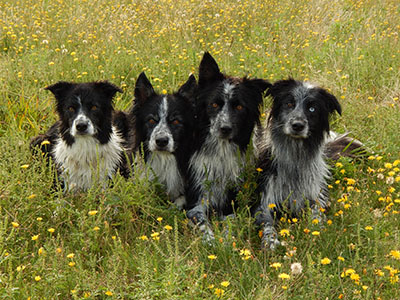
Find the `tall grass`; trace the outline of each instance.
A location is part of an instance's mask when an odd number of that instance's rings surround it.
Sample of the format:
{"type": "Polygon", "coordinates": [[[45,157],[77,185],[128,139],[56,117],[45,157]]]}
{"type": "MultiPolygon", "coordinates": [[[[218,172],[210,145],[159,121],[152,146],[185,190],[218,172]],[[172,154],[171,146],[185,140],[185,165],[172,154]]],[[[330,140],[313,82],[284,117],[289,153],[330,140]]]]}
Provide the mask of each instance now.
{"type": "Polygon", "coordinates": [[[400,235],[399,231],[400,193],[400,142],[398,135],[400,124],[400,42],[400,7],[397,1],[303,1],[197,1],[126,1],[102,0],[93,2],[69,0],[47,1],[1,1],[0,20],[0,294],[1,299],[213,299],[396,299],[400,297],[400,235]],[[107,79],[123,88],[125,92],[114,100],[116,108],[126,110],[131,105],[135,80],[141,71],[145,71],[159,92],[171,92],[186,80],[189,73],[196,73],[202,55],[205,50],[212,52],[224,72],[232,75],[265,78],[271,81],[289,77],[311,80],[331,90],[343,104],[343,115],[334,120],[333,127],[340,132],[348,131],[366,144],[372,154],[368,159],[357,161],[342,160],[332,167],[333,178],[330,184],[331,204],[326,225],[314,224],[305,216],[300,220],[282,219],[278,229],[285,244],[275,252],[261,249],[257,229],[253,225],[246,204],[253,195],[254,182],[250,177],[239,195],[240,205],[236,219],[224,221],[213,220],[217,241],[214,246],[204,245],[188,223],[183,213],[172,207],[161,187],[138,175],[132,181],[117,177],[112,188],[105,191],[94,188],[85,194],[65,195],[52,188],[54,169],[46,167],[43,161],[31,157],[28,147],[29,139],[55,122],[54,99],[42,88],[59,80],[80,82],[107,79]],[[303,271],[298,274],[290,269],[293,263],[300,263],[303,271]]]}

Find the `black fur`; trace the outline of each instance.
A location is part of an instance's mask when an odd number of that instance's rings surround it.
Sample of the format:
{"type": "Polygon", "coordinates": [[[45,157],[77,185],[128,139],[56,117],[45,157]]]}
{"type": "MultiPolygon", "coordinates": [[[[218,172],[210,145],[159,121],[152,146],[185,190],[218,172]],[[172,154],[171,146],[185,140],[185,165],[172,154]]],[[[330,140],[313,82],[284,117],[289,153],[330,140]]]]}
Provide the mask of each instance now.
{"type": "MultiPolygon", "coordinates": [[[[172,94],[165,95],[161,95],[155,92],[151,84],[144,73],[140,73],[136,83],[134,104],[130,114],[134,124],[136,135],[136,147],[144,157],[145,162],[153,169],[156,177],[166,186],[172,201],[175,201],[179,194],[183,197],[183,191],[177,191],[177,186],[173,187],[168,172],[173,176],[173,170],[160,169],[161,165],[171,158],[170,153],[176,162],[180,177],[182,188],[186,177],[189,157],[193,146],[193,136],[195,117],[193,106],[193,98],[197,85],[195,78],[192,74],[184,85],[180,87],[178,91],[172,94]],[[161,160],[158,165],[154,160],[155,155],[161,160]],[[163,117],[163,111],[164,107],[167,111],[165,117],[163,117]],[[162,125],[161,130],[156,133],[155,129],[159,130],[162,125]]],[[[179,207],[183,204],[176,203],[179,207]]]]}
{"type": "MultiPolygon", "coordinates": [[[[75,143],[75,139],[71,132],[73,123],[79,113],[84,114],[94,127],[96,131],[94,137],[101,146],[109,143],[113,125],[123,140],[122,147],[128,150],[130,147],[131,132],[129,120],[124,112],[115,112],[113,108],[112,99],[117,92],[123,92],[120,88],[106,81],[102,81],[83,83],[76,83],[60,81],[45,88],[53,93],[56,99],[56,111],[60,119],[52,125],[46,132],[33,138],[30,143],[30,147],[34,155],[40,153],[50,159],[55,159],[54,149],[57,141],[62,140],[70,147],[75,143]]],[[[129,168],[124,153],[121,158],[121,162],[119,169],[124,176],[128,176],[129,168]]],[[[62,168],[62,166],[57,167],[62,168]]]]}
{"type": "MultiPolygon", "coordinates": [[[[267,81],[259,79],[238,78],[230,77],[221,73],[216,62],[210,54],[206,51],[199,67],[199,86],[196,97],[196,111],[197,119],[195,133],[195,149],[190,161],[189,172],[189,183],[186,190],[187,205],[187,217],[201,226],[207,223],[208,215],[215,213],[222,217],[233,213],[232,203],[235,202],[238,181],[244,158],[254,127],[259,121],[260,112],[259,108],[263,100],[263,92],[271,86],[267,81]]],[[[203,231],[210,234],[205,239],[212,238],[212,231],[203,227],[203,231]]]]}

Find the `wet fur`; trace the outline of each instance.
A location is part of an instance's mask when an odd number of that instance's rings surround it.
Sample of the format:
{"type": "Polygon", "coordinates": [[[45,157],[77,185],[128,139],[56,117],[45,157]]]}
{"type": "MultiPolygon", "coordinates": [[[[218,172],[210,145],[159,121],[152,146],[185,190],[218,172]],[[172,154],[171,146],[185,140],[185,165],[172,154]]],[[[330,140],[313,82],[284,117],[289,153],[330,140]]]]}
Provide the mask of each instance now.
{"type": "Polygon", "coordinates": [[[189,182],[186,189],[187,209],[187,215],[194,223],[199,225],[207,240],[213,239],[212,231],[207,224],[209,216],[213,214],[222,217],[232,214],[245,155],[255,124],[259,122],[260,108],[263,98],[263,92],[270,86],[269,82],[260,79],[234,78],[221,73],[217,64],[209,53],[205,53],[199,67],[199,85],[196,97],[196,112],[197,118],[195,132],[195,146],[193,154],[190,159],[189,170],[189,182]]]}
{"type": "Polygon", "coordinates": [[[327,181],[330,175],[329,169],[326,162],[325,147],[326,138],[329,133],[329,117],[335,112],[341,113],[340,104],[334,96],[323,89],[303,82],[290,79],[276,82],[269,91],[273,101],[271,113],[262,138],[265,144],[260,152],[259,167],[263,170],[261,176],[259,187],[261,194],[261,202],[255,215],[258,224],[263,224],[264,233],[263,238],[263,245],[273,248],[279,243],[274,226],[277,213],[287,210],[293,216],[299,216],[308,205],[312,208],[313,218],[323,219],[322,211],[328,207],[329,201],[327,186],[327,181]],[[276,205],[272,210],[271,205],[276,205]]]}

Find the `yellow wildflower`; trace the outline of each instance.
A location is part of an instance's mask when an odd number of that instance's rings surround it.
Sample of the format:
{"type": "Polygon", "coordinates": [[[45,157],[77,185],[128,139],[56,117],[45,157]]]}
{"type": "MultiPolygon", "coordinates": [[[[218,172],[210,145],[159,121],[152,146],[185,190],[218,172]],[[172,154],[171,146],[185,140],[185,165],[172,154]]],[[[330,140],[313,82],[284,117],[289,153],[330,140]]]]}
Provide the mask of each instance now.
{"type": "Polygon", "coordinates": [[[14,228],[17,228],[21,225],[19,223],[15,222],[11,222],[11,223],[14,228]]]}
{"type": "Polygon", "coordinates": [[[270,264],[271,269],[272,268],[276,268],[274,269],[276,270],[281,267],[281,263],[277,262],[270,264]]]}
{"type": "Polygon", "coordinates": [[[207,256],[209,257],[208,258],[211,260],[214,260],[218,257],[216,255],[212,254],[207,256]]]}
{"type": "Polygon", "coordinates": [[[225,288],[229,286],[230,284],[230,282],[228,281],[222,281],[221,284],[221,286],[225,287],[225,288]]]}
{"type": "Polygon", "coordinates": [[[290,275],[286,273],[282,273],[278,275],[278,279],[279,278],[283,280],[290,279],[290,275]]]}
{"type": "Polygon", "coordinates": [[[329,258],[325,257],[326,258],[321,259],[321,263],[322,265],[326,265],[331,263],[331,260],[329,258]]]}
{"type": "Polygon", "coordinates": [[[215,295],[220,298],[221,297],[222,297],[225,291],[222,289],[216,288],[214,292],[215,295]]]}
{"type": "Polygon", "coordinates": [[[164,228],[165,229],[169,231],[173,229],[173,227],[169,225],[165,225],[164,228]]]}
{"type": "Polygon", "coordinates": [[[290,235],[290,233],[288,229],[283,229],[281,230],[280,231],[280,235],[284,237],[286,236],[286,237],[290,235]]]}
{"type": "Polygon", "coordinates": [[[400,260],[400,251],[398,250],[393,250],[391,251],[390,252],[390,256],[395,259],[400,260]]]}

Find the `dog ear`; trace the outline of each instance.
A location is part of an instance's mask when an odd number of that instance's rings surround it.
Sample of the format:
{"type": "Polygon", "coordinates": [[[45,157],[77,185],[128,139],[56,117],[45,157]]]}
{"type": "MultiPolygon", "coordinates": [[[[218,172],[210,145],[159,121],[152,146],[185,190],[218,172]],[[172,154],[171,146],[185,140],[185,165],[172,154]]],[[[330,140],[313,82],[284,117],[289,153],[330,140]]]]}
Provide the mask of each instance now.
{"type": "Polygon", "coordinates": [[[336,97],[325,90],[323,89],[322,88],[320,92],[322,97],[323,98],[327,105],[328,111],[330,114],[334,112],[336,110],[341,116],[342,111],[341,106],[338,101],[336,97]]]}
{"type": "Polygon", "coordinates": [[[76,84],[74,83],[62,81],[60,81],[52,85],[45,87],[45,90],[48,90],[52,92],[56,98],[57,99],[63,98],[64,95],[73,88],[76,84]]]}
{"type": "Polygon", "coordinates": [[[144,72],[142,72],[139,76],[136,82],[134,94],[135,96],[135,101],[138,101],[139,103],[143,103],[146,99],[155,94],[153,87],[150,82],[146,76],[144,72]]]}
{"type": "Polygon", "coordinates": [[[288,79],[276,81],[269,89],[268,88],[267,95],[271,95],[274,98],[281,93],[287,91],[291,90],[296,84],[296,81],[292,78],[290,78],[288,79]]]}
{"type": "Polygon", "coordinates": [[[123,93],[123,90],[118,87],[115,85],[107,81],[99,81],[94,83],[94,87],[102,92],[108,97],[112,99],[117,92],[123,93]]]}
{"type": "Polygon", "coordinates": [[[199,66],[199,85],[200,87],[204,87],[211,83],[223,80],[224,76],[220,71],[218,65],[214,59],[210,54],[209,52],[205,52],[199,66]]]}
{"type": "Polygon", "coordinates": [[[251,85],[251,87],[255,89],[259,92],[262,93],[268,89],[270,89],[272,86],[272,84],[266,80],[262,79],[252,79],[250,80],[244,81],[251,85]]]}
{"type": "Polygon", "coordinates": [[[194,98],[194,95],[197,88],[197,83],[194,75],[192,74],[191,74],[186,82],[179,88],[178,93],[179,94],[188,99],[191,100],[194,98]]]}

